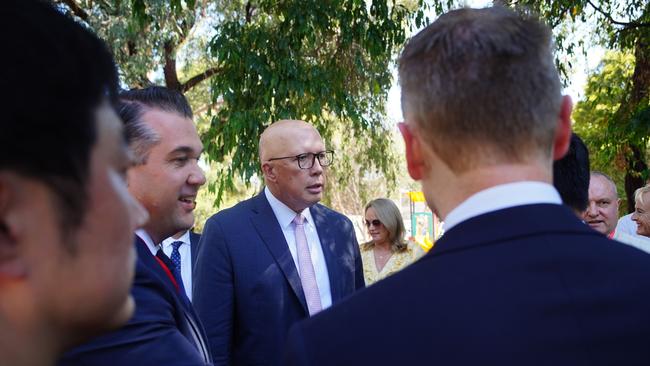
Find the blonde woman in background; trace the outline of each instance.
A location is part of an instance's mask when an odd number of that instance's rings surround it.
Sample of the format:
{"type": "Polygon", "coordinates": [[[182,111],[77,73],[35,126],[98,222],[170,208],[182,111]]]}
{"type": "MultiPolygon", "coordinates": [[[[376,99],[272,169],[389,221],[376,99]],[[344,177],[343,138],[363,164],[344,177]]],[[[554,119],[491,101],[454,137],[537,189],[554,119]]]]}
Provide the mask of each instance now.
{"type": "Polygon", "coordinates": [[[405,229],[399,208],[391,200],[383,198],[378,198],[368,203],[365,208],[365,223],[372,240],[361,245],[361,253],[363,264],[365,282],[367,286],[396,272],[407,266],[425,253],[416,243],[404,240],[405,229]]]}

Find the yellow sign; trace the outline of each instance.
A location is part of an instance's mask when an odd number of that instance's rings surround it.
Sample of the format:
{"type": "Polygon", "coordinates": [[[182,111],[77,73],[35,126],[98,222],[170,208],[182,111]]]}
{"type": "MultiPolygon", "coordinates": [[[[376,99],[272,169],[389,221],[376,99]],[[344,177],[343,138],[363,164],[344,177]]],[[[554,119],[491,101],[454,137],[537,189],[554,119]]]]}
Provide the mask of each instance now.
{"type": "Polygon", "coordinates": [[[425,202],[425,198],[422,191],[411,191],[407,193],[409,197],[412,202],[425,202]]]}

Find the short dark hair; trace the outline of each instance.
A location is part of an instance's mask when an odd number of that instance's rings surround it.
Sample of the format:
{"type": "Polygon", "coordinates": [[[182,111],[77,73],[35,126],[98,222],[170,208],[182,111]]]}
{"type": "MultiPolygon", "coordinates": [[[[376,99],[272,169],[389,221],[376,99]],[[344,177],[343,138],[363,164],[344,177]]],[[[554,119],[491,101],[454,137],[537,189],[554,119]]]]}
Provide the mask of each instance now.
{"type": "Polygon", "coordinates": [[[97,139],[96,111],[105,100],[115,101],[118,88],[117,70],[111,55],[103,42],[92,33],[45,2],[32,0],[11,0],[3,2],[0,14],[0,33],[5,35],[3,45],[11,53],[2,57],[0,69],[0,86],[5,92],[0,102],[3,115],[0,125],[0,170],[12,171],[26,177],[43,182],[54,192],[55,201],[61,208],[61,223],[64,233],[81,224],[86,208],[91,151],[97,139]]]}
{"type": "Polygon", "coordinates": [[[550,29],[532,17],[517,13],[504,7],[496,6],[491,8],[479,9],[463,8],[446,13],[407,42],[399,60],[399,78],[402,89],[402,106],[405,118],[419,128],[420,134],[440,158],[456,173],[487,164],[520,162],[543,155],[549,156],[562,100],[560,79],[554,63],[550,29]]]}
{"type": "Polygon", "coordinates": [[[141,117],[147,109],[159,109],[164,111],[177,113],[182,116],[191,119],[193,114],[190,106],[183,94],[177,91],[161,86],[151,86],[141,89],[133,89],[119,93],[119,103],[117,108],[118,114],[125,123],[127,139],[130,141],[131,148],[135,155],[137,164],[142,164],[146,163],[148,154],[152,146],[159,142],[159,138],[153,130],[143,122],[141,117]]]}
{"type": "Polygon", "coordinates": [[[589,200],[588,194],[590,178],[590,172],[589,153],[587,148],[583,141],[577,134],[573,133],[571,137],[570,144],[567,154],[561,159],[554,162],[553,167],[553,184],[558,191],[561,197],[563,202],[577,212],[582,212],[586,210],[589,200]]]}

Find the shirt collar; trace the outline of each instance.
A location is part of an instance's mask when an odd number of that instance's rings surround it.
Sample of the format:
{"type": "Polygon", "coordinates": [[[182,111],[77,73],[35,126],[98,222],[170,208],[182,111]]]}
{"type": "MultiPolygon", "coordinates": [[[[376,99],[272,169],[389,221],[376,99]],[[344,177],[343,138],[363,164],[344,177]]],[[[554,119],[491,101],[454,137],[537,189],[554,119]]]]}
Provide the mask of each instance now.
{"type": "Polygon", "coordinates": [[[549,203],[552,204],[562,204],[561,197],[553,186],[547,183],[528,181],[498,185],[479,192],[471,196],[451,211],[444,220],[444,227],[446,232],[458,224],[471,218],[490,212],[512,207],[531,204],[549,203]]]}
{"type": "Polygon", "coordinates": [[[151,253],[155,256],[159,248],[159,246],[153,243],[153,240],[149,235],[144,229],[136,229],[135,233],[147,246],[151,253]]]}
{"type": "Polygon", "coordinates": [[[162,247],[167,248],[165,247],[171,246],[173,242],[179,241],[183,243],[184,244],[191,245],[190,234],[190,230],[186,230],[182,236],[180,238],[176,239],[172,237],[167,238],[161,243],[162,247]]]}
{"type": "MultiPolygon", "coordinates": [[[[287,228],[292,222],[297,214],[297,213],[275,197],[266,186],[264,192],[264,193],[280,225],[283,229],[287,228]]],[[[305,208],[301,213],[305,219],[306,223],[311,225],[313,221],[309,208],[305,208]]]]}

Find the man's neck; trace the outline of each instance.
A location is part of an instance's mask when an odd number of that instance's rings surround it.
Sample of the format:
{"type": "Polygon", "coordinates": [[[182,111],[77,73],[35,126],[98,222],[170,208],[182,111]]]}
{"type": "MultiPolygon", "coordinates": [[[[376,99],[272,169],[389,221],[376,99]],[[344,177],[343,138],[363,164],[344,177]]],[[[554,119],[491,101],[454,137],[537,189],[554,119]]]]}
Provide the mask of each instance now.
{"type": "Polygon", "coordinates": [[[494,165],[484,168],[474,169],[460,174],[454,177],[452,181],[442,182],[431,190],[436,211],[440,217],[444,220],[451,211],[473,195],[484,190],[500,185],[504,184],[527,181],[537,181],[552,184],[552,177],[549,166],[548,172],[535,165],[516,164],[504,164],[500,165],[494,165]]]}
{"type": "MultiPolygon", "coordinates": [[[[44,332],[38,332],[38,334],[30,334],[23,330],[19,331],[15,329],[2,329],[2,333],[0,333],[0,357],[2,357],[2,364],[17,366],[48,366],[52,365],[59,353],[51,340],[44,332]]],[[[7,324],[5,321],[1,323],[7,324]]]]}
{"type": "Polygon", "coordinates": [[[173,235],[175,233],[167,233],[169,230],[167,232],[163,232],[163,231],[151,226],[152,225],[145,225],[143,228],[152,240],[155,246],[159,244],[165,239],[173,235]]]}

